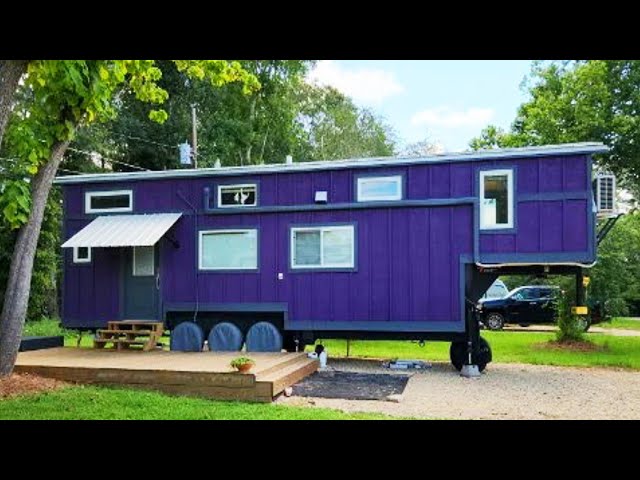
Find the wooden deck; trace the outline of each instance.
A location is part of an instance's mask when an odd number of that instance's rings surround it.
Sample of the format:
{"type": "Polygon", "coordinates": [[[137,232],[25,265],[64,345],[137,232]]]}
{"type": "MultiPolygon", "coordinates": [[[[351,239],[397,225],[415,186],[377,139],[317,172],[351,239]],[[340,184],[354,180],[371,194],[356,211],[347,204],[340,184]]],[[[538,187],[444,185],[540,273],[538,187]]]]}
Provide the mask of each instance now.
{"type": "Polygon", "coordinates": [[[201,352],[193,353],[162,351],[119,351],[64,347],[19,353],[15,369],[18,373],[31,373],[72,382],[108,385],[121,385],[134,388],[152,389],[172,394],[201,396],[216,399],[270,402],[287,387],[316,371],[318,367],[318,361],[306,358],[306,353],[240,353],[255,360],[257,365],[247,374],[236,373],[228,364],[232,359],[239,356],[240,352],[201,352]]]}

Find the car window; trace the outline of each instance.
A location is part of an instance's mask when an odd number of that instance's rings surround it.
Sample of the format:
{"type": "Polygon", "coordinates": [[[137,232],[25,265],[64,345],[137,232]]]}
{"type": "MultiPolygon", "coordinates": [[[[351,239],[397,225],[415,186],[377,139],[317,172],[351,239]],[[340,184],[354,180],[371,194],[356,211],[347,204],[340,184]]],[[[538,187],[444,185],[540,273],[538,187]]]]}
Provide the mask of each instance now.
{"type": "Polygon", "coordinates": [[[506,287],[502,284],[494,283],[487,291],[484,297],[491,299],[502,298],[507,295],[508,291],[506,287]]]}
{"type": "Polygon", "coordinates": [[[544,289],[540,289],[540,298],[549,298],[553,296],[554,291],[553,289],[545,288],[544,289]]]}
{"type": "Polygon", "coordinates": [[[531,288],[524,288],[515,293],[513,297],[513,298],[517,300],[527,300],[539,298],[538,297],[537,289],[531,288]]]}

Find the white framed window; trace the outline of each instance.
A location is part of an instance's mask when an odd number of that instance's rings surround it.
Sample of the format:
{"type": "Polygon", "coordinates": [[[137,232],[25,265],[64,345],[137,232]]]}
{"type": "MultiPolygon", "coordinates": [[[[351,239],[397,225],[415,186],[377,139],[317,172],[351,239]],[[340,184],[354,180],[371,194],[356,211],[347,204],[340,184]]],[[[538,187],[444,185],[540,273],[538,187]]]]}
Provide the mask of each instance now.
{"type": "Polygon", "coordinates": [[[85,194],[85,213],[105,213],[130,212],[133,210],[132,199],[132,190],[118,190],[114,191],[87,192],[85,194]]]}
{"type": "Polygon", "coordinates": [[[218,185],[217,206],[221,208],[232,208],[257,206],[257,184],[239,184],[237,185],[218,185]]]}
{"type": "Polygon", "coordinates": [[[480,229],[502,229],[513,228],[514,204],[513,169],[502,169],[500,170],[494,170],[480,171],[479,187],[480,203],[480,229]]]}
{"type": "Polygon", "coordinates": [[[291,228],[290,248],[291,254],[291,268],[296,269],[349,268],[355,268],[355,230],[353,224],[345,226],[333,226],[301,227],[291,228]]]}
{"type": "Polygon", "coordinates": [[[401,200],[403,197],[403,183],[401,174],[392,176],[368,177],[359,177],[357,180],[357,202],[370,201],[388,201],[401,200]]]}
{"type": "Polygon", "coordinates": [[[92,253],[90,247],[73,247],[73,263],[90,263],[92,258],[92,253]]]}
{"type": "Polygon", "coordinates": [[[230,229],[228,230],[212,230],[199,232],[199,270],[258,270],[258,229],[230,229]]]}
{"type": "Polygon", "coordinates": [[[154,246],[142,246],[133,248],[132,276],[153,276],[155,273],[155,250],[154,246]]]}

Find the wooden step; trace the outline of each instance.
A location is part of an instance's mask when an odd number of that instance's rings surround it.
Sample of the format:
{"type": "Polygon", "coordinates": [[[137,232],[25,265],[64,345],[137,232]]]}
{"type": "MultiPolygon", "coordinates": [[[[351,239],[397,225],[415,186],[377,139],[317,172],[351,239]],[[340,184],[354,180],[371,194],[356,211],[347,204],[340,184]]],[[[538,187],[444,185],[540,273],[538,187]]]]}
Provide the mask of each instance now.
{"type": "Polygon", "coordinates": [[[131,335],[133,334],[142,336],[147,335],[156,334],[157,332],[153,330],[131,330],[105,329],[96,330],[98,334],[112,334],[131,335]]]}
{"type": "Polygon", "coordinates": [[[273,371],[266,375],[261,374],[256,377],[256,383],[266,383],[271,385],[271,396],[274,397],[281,393],[285,388],[294,384],[318,370],[319,364],[318,360],[304,357],[297,360],[296,362],[288,364],[283,368],[273,371]]]}
{"type": "Polygon", "coordinates": [[[121,339],[117,339],[112,338],[108,339],[95,339],[94,342],[103,343],[112,343],[116,344],[117,343],[133,345],[144,345],[148,343],[148,340],[141,340],[121,339]]]}
{"type": "MultiPolygon", "coordinates": [[[[278,363],[260,372],[260,376],[266,376],[278,371],[292,364],[297,363],[308,358],[307,353],[300,352],[292,355],[286,360],[278,363]]],[[[243,355],[251,357],[251,352],[244,352],[243,355]]]]}

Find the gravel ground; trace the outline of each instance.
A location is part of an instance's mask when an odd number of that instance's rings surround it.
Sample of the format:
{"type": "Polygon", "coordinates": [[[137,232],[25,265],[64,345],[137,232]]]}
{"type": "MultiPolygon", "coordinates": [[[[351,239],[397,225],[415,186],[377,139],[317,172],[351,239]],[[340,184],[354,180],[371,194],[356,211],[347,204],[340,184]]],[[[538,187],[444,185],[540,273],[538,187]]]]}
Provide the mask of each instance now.
{"type": "MultiPolygon", "coordinates": [[[[640,372],[609,369],[541,366],[518,364],[490,364],[480,379],[464,379],[447,363],[434,363],[432,369],[413,374],[399,403],[392,402],[292,397],[281,397],[278,402],[289,404],[334,408],[349,412],[357,411],[382,413],[395,416],[458,419],[640,419],[640,372]]],[[[345,371],[390,372],[380,366],[380,362],[343,360],[333,360],[328,364],[332,368],[345,371]]]]}

